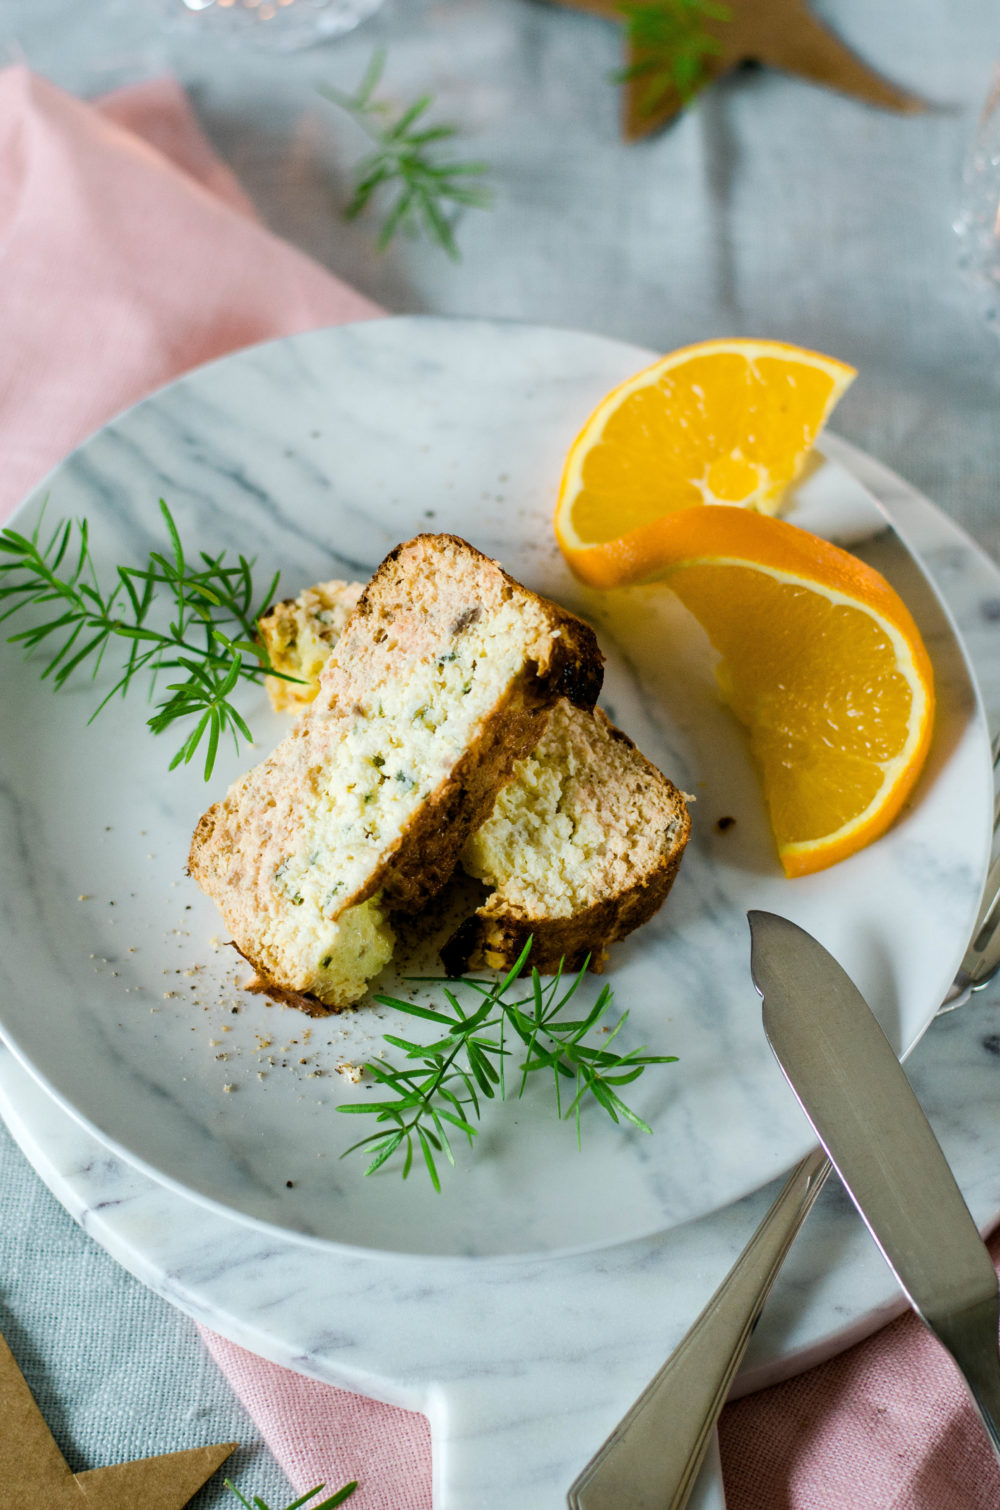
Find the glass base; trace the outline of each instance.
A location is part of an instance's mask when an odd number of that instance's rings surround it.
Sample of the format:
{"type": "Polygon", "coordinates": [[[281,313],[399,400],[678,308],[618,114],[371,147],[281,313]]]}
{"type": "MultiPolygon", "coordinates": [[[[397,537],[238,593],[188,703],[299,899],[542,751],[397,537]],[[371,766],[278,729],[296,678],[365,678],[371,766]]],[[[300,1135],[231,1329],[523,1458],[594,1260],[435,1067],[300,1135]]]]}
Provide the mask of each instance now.
{"type": "Polygon", "coordinates": [[[384,0],[166,0],[165,8],[176,30],[216,38],[221,41],[243,42],[266,49],[294,50],[311,46],[350,31],[379,8],[384,0]]]}

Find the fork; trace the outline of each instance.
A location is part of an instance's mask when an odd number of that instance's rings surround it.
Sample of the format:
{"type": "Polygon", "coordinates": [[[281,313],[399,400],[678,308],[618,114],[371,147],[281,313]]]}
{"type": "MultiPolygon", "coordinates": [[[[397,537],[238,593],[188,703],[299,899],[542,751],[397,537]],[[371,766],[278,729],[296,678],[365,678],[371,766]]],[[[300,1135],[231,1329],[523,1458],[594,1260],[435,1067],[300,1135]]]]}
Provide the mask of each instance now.
{"type": "MultiPolygon", "coordinates": [[[[570,1510],[682,1510],[689,1497],[725,1400],[783,1261],[832,1169],[822,1148],[816,1148],[798,1164],[736,1262],[681,1342],[572,1485],[566,1498],[570,1510]]],[[[953,985],[940,1011],[951,1011],[989,983],[1000,969],[1000,852],[990,866],[976,923],[953,985]]],[[[998,785],[993,814],[994,841],[1000,826],[1000,789],[998,785]]],[[[992,746],[995,781],[1000,760],[1000,734],[992,746]]]]}
{"type": "MultiPolygon", "coordinates": [[[[970,942],[957,973],[952,990],[939,1012],[949,1011],[963,1004],[971,994],[985,987],[1000,970],[1000,850],[993,857],[984,888],[984,896],[970,942]]],[[[995,843],[1000,824],[1000,781],[997,776],[1000,765],[1000,732],[992,743],[995,793],[993,815],[993,835],[995,843]]]]}

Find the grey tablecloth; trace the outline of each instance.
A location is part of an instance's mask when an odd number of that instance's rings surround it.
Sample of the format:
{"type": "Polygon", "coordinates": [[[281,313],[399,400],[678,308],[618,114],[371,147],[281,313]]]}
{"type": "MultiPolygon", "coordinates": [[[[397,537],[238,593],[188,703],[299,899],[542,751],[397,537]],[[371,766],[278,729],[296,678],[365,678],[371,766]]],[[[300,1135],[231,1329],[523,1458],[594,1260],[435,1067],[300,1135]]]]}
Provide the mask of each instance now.
{"type": "MultiPolygon", "coordinates": [[[[858,366],[861,375],[836,414],[836,429],[889,463],[934,499],[995,556],[1000,556],[1000,345],[960,272],[954,232],[962,161],[1000,54],[1000,20],[994,0],[816,0],[816,9],[873,64],[926,98],[934,107],[915,119],[886,114],[773,72],[746,70],[713,89],[673,129],[627,148],[618,136],[618,91],[608,78],[621,61],[615,26],[536,0],[389,0],[377,18],[344,40],[292,55],[223,46],[198,35],[196,17],[176,28],[182,0],[3,0],[0,48],[84,97],[170,69],[187,85],[209,138],[241,178],[269,225],[392,310],[512,317],[590,329],[662,349],[715,335],[771,335],[826,350],[858,366]],[[405,239],[379,256],[370,222],[340,219],[362,137],[316,94],[316,84],[354,85],[377,42],[388,44],[386,88],[403,99],[432,89],[439,117],[461,124],[466,145],[495,166],[496,208],[467,216],[459,231],[464,260],[454,266],[437,249],[405,239]]],[[[236,1478],[279,1506],[291,1496],[185,1319],[140,1287],[76,1229],[1,1131],[0,1321],[58,1438],[75,1468],[184,1445],[234,1436],[250,1444],[233,1467],[236,1478]]],[[[202,1491],[197,1506],[236,1504],[220,1484],[202,1491]]]]}

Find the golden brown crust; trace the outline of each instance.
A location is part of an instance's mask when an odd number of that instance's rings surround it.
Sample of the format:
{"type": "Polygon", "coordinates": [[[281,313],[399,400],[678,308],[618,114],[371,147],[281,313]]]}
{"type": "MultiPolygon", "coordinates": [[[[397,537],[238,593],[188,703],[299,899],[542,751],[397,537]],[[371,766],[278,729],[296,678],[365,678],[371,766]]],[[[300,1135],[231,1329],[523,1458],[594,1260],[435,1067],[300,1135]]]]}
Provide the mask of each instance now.
{"type": "MultiPolygon", "coordinates": [[[[515,761],[531,753],[542,734],[550,710],[561,696],[580,707],[593,708],[603,682],[603,658],[592,627],[557,604],[530,594],[545,614],[551,639],[542,647],[547,663],[530,662],[501,705],[497,705],[477,744],[465,751],[448,779],[432,793],[391,853],[348,904],[354,906],[383,890],[388,905],[401,912],[417,912],[436,894],[454,872],[465,840],[491,813],[499,789],[511,778],[515,761]]],[[[406,578],[406,557],[425,547],[441,558],[443,572],[450,554],[464,564],[470,560],[485,575],[502,579],[501,595],[525,595],[526,589],[483,553],[458,536],[423,534],[401,544],[388,554],[364,590],[352,614],[352,632],[378,639],[390,631],[392,620],[384,607],[385,585],[399,567],[406,578]]],[[[479,615],[480,605],[473,603],[464,608],[451,627],[456,635],[479,615]]]]}
{"type": "Polygon", "coordinates": [[[483,554],[453,535],[420,536],[399,546],[386,557],[362,595],[322,676],[317,696],[275,753],[241,780],[198,821],[189,856],[190,872],[217,902],[239,948],[258,973],[265,990],[304,1007],[312,999],[310,966],[297,942],[304,926],[336,924],[346,911],[383,891],[387,906],[408,911],[422,907],[450,876],[466,838],[488,815],[516,760],[530,752],[540,735],[549,709],[562,696],[590,708],[600,691],[603,661],[592,629],[575,616],[523,588],[483,554]],[[430,665],[444,647],[481,623],[490,630],[489,651],[474,686],[497,687],[496,701],[484,704],[473,736],[437,785],[395,832],[375,833],[370,849],[353,840],[353,871],[334,901],[315,902],[304,883],[301,897],[280,880],[290,853],[301,874],[300,833],[303,794],[323,797],[325,779],[354,737],[351,729],[374,717],[379,687],[396,689],[402,666],[430,665]]]}
{"type": "MultiPolygon", "coordinates": [[[[538,707],[550,707],[562,696],[579,707],[592,708],[602,691],[604,658],[592,628],[586,622],[550,600],[530,594],[545,612],[553,639],[544,647],[545,663],[527,668],[533,675],[526,684],[538,707]]],[[[399,545],[387,555],[364,590],[351,617],[352,629],[368,619],[376,636],[386,631],[386,615],[379,602],[379,593],[408,553],[425,546],[441,555],[441,571],[447,571],[447,557],[452,553],[463,559],[473,558],[483,573],[501,580],[501,596],[523,595],[528,591],[489,557],[459,537],[444,533],[436,535],[423,534],[399,545]]],[[[457,634],[470,620],[456,619],[453,628],[457,634]]],[[[474,611],[474,603],[465,613],[474,611]]]]}
{"type": "Polygon", "coordinates": [[[466,751],[456,766],[450,781],[442,785],[424,805],[401,841],[395,855],[359,901],[383,887],[387,905],[404,913],[421,909],[452,875],[467,837],[490,815],[499,789],[510,777],[515,762],[530,753],[539,740],[549,711],[547,706],[533,706],[535,689],[531,683],[507,700],[475,748],[466,751]]]}
{"type": "Polygon", "coordinates": [[[631,890],[616,897],[607,898],[567,918],[553,918],[518,916],[503,906],[495,892],[478,912],[478,935],[469,951],[469,966],[508,969],[514,966],[529,937],[533,939],[528,965],[543,974],[554,973],[561,965],[565,971],[578,972],[589,955],[589,969],[601,974],[609,947],[649,920],[664,903],[676,876],[691,827],[686,810],[674,852],[631,890]]]}
{"type": "Polygon", "coordinates": [[[270,980],[254,960],[232,941],[231,945],[255,972],[254,978],[242,988],[253,994],[262,994],[279,1004],[291,1006],[313,1017],[319,1018],[338,1014],[343,1008],[324,1004],[315,995],[294,991],[283,987],[270,980]]]}
{"type": "Polygon", "coordinates": [[[691,823],[684,796],[598,708],[588,718],[573,715],[561,721],[574,737],[574,764],[586,763],[595,789],[607,792],[607,844],[613,848],[617,838],[619,851],[640,849],[614,830],[615,806],[627,789],[642,806],[644,833],[640,866],[620,869],[604,895],[565,914],[555,915],[540,902],[506,895],[502,881],[476,912],[474,928],[463,927],[446,948],[449,971],[470,966],[509,969],[516,963],[529,937],[533,940],[529,965],[547,974],[560,967],[577,972],[589,956],[591,970],[600,973],[609,947],[649,920],[663,905],[674,881],[690,834],[691,823]]]}

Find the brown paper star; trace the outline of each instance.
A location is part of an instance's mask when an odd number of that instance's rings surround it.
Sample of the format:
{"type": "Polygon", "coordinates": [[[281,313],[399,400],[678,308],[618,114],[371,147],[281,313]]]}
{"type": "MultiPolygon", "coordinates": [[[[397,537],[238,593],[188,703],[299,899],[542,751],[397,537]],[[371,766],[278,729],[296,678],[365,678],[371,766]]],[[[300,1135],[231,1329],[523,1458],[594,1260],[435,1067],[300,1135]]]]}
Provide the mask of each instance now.
{"type": "Polygon", "coordinates": [[[209,1446],[73,1474],[53,1438],[4,1339],[0,1336],[0,1499],[0,1504],[23,1510],[149,1510],[181,1510],[237,1446],[236,1442],[209,1446]]]}
{"type": "MultiPolygon", "coordinates": [[[[763,63],[851,95],[882,108],[911,113],[926,109],[925,102],[874,72],[809,11],[805,0],[724,0],[729,16],[701,21],[698,28],[714,40],[716,48],[702,56],[699,85],[710,83],[745,61],[763,63]]],[[[650,134],[674,118],[688,101],[668,80],[663,90],[650,94],[651,74],[643,71],[656,59],[629,38],[626,43],[625,92],[623,104],[623,131],[629,141],[650,134]]],[[[623,23],[625,8],[621,0],[554,0],[559,4],[623,23]]]]}

